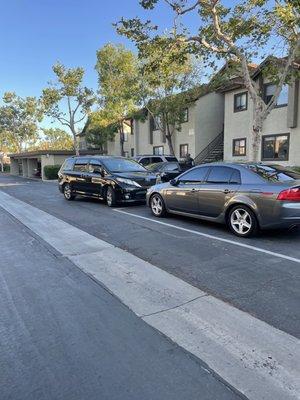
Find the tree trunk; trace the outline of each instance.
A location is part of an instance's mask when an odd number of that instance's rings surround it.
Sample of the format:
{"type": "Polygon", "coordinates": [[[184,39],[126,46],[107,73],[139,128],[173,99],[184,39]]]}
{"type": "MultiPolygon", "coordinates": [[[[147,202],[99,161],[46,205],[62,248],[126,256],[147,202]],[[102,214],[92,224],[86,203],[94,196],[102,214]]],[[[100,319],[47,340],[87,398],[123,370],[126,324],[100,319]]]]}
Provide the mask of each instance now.
{"type": "Polygon", "coordinates": [[[261,138],[262,126],[263,128],[264,114],[263,116],[264,111],[263,107],[262,100],[261,101],[253,102],[253,112],[254,110],[253,119],[253,123],[251,139],[251,147],[249,157],[249,161],[257,162],[260,161],[259,151],[261,138]]]}
{"type": "Polygon", "coordinates": [[[123,120],[120,124],[119,128],[120,138],[120,144],[121,156],[123,157],[125,156],[124,145],[124,133],[123,120]]]}
{"type": "Polygon", "coordinates": [[[171,133],[170,128],[168,124],[166,124],[166,139],[168,144],[170,155],[175,156],[175,154],[172,138],[172,131],[171,133]]]}
{"type": "Polygon", "coordinates": [[[71,127],[71,129],[73,135],[73,139],[75,154],[78,156],[80,154],[79,149],[79,144],[75,129],[73,129],[71,127]]]}

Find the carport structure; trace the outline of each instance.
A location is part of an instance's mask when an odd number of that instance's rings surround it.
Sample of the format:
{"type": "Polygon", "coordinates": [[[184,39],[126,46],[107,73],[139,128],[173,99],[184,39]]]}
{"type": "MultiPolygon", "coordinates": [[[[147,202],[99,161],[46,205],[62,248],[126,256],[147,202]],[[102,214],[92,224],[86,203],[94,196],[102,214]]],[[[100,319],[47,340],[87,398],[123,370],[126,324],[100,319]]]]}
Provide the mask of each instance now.
{"type": "Polygon", "coordinates": [[[62,150],[40,150],[38,151],[34,151],[18,153],[9,154],[10,160],[10,173],[13,175],[20,175],[24,177],[33,178],[40,178],[44,180],[46,179],[44,172],[44,167],[47,165],[61,165],[67,157],[75,154],[74,151],[62,150]]]}

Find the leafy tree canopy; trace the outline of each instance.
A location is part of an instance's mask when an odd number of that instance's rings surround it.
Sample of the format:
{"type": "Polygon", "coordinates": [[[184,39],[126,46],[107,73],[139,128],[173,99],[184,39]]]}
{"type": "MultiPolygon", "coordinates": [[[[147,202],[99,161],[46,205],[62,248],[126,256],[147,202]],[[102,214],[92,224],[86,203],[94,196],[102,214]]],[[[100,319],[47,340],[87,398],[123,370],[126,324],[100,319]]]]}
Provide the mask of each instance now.
{"type": "Polygon", "coordinates": [[[20,152],[25,149],[29,142],[36,140],[38,133],[38,124],[42,119],[42,114],[38,100],[34,97],[27,97],[23,98],[17,95],[13,92],[6,92],[3,97],[3,101],[4,105],[0,107],[0,129],[2,137],[5,137],[6,146],[10,147],[20,152]]]}
{"type": "Polygon", "coordinates": [[[80,133],[80,126],[87,118],[96,100],[92,90],[83,85],[84,69],[79,67],[75,68],[67,68],[59,62],[53,66],[53,71],[56,77],[56,81],[53,83],[50,82],[48,87],[43,90],[41,101],[46,115],[60,122],[63,126],[67,126],[70,130],[73,136],[74,145],[77,155],[79,152],[79,147],[77,139],[77,133],[80,133]]]}

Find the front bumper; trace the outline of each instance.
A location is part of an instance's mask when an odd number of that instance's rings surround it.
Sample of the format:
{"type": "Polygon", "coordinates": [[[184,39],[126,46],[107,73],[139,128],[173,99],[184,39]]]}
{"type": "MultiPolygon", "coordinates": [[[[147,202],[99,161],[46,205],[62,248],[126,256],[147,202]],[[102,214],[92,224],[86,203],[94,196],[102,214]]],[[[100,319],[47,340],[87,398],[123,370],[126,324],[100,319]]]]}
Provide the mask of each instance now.
{"type": "Polygon", "coordinates": [[[127,203],[141,202],[145,202],[146,201],[146,197],[147,189],[145,188],[125,188],[127,189],[122,189],[118,192],[117,201],[124,204],[127,203]]]}

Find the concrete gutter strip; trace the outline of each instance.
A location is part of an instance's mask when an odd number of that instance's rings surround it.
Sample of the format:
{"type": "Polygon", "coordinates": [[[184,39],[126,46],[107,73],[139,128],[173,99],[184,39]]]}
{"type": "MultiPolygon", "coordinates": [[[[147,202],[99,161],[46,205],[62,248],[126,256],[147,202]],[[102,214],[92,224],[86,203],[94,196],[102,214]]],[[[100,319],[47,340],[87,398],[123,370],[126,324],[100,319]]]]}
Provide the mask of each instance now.
{"type": "Polygon", "coordinates": [[[199,358],[231,385],[252,400],[292,400],[300,399],[300,340],[273,327],[207,294],[187,283],[141,259],[121,249],[115,247],[51,215],[0,191],[0,204],[3,208],[85,272],[96,279],[147,323],[199,358]]]}

